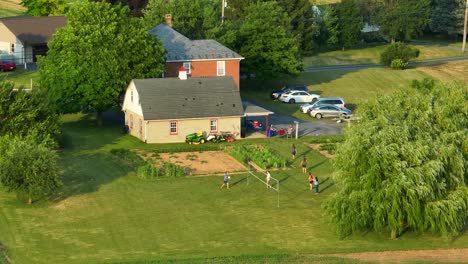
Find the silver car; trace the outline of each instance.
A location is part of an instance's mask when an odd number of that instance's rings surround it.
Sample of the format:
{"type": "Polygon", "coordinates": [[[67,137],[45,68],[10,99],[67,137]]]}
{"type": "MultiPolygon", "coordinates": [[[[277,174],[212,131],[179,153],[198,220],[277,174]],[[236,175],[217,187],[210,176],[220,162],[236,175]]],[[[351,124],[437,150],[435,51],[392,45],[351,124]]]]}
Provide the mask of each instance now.
{"type": "Polygon", "coordinates": [[[327,104],[321,104],[323,105],[318,105],[318,106],[311,109],[309,113],[311,117],[315,117],[315,118],[319,119],[323,117],[344,117],[348,116],[352,114],[352,111],[346,108],[340,107],[335,105],[327,104]]]}
{"type": "Polygon", "coordinates": [[[321,98],[314,99],[312,102],[304,104],[300,106],[300,111],[303,113],[307,113],[313,108],[323,104],[330,104],[345,108],[346,108],[346,105],[344,99],[340,97],[319,97],[321,98]]]}

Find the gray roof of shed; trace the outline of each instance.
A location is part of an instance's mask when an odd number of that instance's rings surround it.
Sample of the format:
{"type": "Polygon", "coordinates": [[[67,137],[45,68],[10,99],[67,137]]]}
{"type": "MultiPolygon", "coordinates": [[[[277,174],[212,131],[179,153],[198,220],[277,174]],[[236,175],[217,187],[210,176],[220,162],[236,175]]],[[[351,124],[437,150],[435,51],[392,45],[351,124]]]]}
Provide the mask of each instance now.
{"type": "Polygon", "coordinates": [[[175,78],[135,79],[133,81],[138,92],[144,118],[146,120],[180,119],[193,118],[221,117],[234,116],[243,116],[244,113],[240,95],[233,79],[227,75],[222,77],[195,77],[182,80],[175,78]]]}
{"type": "Polygon", "coordinates": [[[23,44],[45,44],[50,41],[57,30],[58,29],[66,25],[66,17],[64,16],[32,17],[34,16],[17,16],[15,17],[10,17],[0,18],[0,22],[4,24],[23,44]]]}
{"type": "Polygon", "coordinates": [[[244,59],[240,55],[216,41],[212,39],[198,40],[191,40],[165,24],[160,24],[149,31],[150,34],[157,37],[163,42],[163,47],[167,52],[165,56],[168,61],[186,61],[199,60],[222,59],[244,59]]]}

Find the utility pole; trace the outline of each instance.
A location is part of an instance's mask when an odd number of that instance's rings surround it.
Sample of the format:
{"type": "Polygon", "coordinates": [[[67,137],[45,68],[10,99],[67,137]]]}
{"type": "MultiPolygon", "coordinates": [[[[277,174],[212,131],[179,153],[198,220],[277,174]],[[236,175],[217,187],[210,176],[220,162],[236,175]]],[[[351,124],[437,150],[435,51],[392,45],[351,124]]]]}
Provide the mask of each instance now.
{"type": "Polygon", "coordinates": [[[224,20],[224,15],[225,1],[227,0],[222,0],[222,13],[221,20],[221,24],[223,24],[224,20]]]}
{"type": "Polygon", "coordinates": [[[465,11],[464,28],[463,38],[462,51],[463,52],[465,51],[466,43],[467,30],[468,18],[468,0],[466,2],[465,11]]]}

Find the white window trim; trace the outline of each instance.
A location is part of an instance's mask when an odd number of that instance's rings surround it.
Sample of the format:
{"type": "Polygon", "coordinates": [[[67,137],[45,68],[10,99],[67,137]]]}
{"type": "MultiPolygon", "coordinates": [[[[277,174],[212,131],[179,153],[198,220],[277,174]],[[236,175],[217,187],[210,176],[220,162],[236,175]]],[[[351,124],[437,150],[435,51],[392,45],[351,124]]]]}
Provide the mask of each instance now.
{"type": "Polygon", "coordinates": [[[191,74],[191,62],[184,62],[183,65],[183,66],[186,70],[188,76],[189,75],[191,74]]]}
{"type": "Polygon", "coordinates": [[[174,120],[171,120],[170,123],[170,131],[169,129],[170,135],[178,135],[178,122],[174,120]],[[175,123],[175,132],[172,132],[172,123],[175,123]]]}
{"type": "Polygon", "coordinates": [[[211,119],[210,122],[210,132],[218,132],[218,119],[211,119]],[[213,131],[212,126],[212,122],[216,123],[215,124],[215,126],[214,124],[215,128],[213,131]]]}
{"type": "Polygon", "coordinates": [[[226,74],[225,61],[217,61],[217,76],[225,76],[226,74]],[[220,73],[220,70],[222,70],[222,73],[220,73]]]}

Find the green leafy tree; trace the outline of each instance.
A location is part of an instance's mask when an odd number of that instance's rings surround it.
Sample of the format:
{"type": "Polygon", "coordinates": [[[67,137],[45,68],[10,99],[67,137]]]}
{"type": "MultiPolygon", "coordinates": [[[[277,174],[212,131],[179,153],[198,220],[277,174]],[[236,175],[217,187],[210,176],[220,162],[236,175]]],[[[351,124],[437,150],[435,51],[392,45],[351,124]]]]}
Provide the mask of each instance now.
{"type": "Polygon", "coordinates": [[[56,140],[60,134],[60,123],[59,116],[54,109],[53,105],[50,104],[46,93],[38,89],[34,89],[30,91],[26,91],[22,89],[15,89],[13,83],[9,82],[0,82],[0,136],[11,134],[24,137],[31,136],[38,142],[43,142],[47,145],[53,147],[56,145],[56,140]]]}
{"type": "Polygon", "coordinates": [[[141,20],[130,16],[128,7],[117,6],[113,7],[108,3],[101,2],[77,3],[70,9],[66,26],[58,30],[53,39],[49,44],[48,56],[39,59],[39,70],[41,86],[47,89],[49,95],[63,111],[90,111],[98,113],[98,122],[102,122],[101,113],[118,103],[119,97],[127,87],[131,79],[138,78],[160,77],[164,68],[164,51],[159,41],[150,35],[143,25],[141,20]]]}
{"type": "Polygon", "coordinates": [[[320,23],[320,27],[319,32],[316,37],[317,42],[322,49],[333,49],[338,47],[339,43],[339,27],[338,18],[335,7],[327,4],[321,12],[322,12],[320,23]]]}
{"type": "Polygon", "coordinates": [[[32,204],[33,200],[41,198],[54,193],[62,186],[62,182],[57,163],[58,155],[43,144],[37,144],[35,139],[28,137],[24,138],[4,136],[6,137],[0,137],[0,182],[6,187],[8,191],[15,191],[19,197],[26,196],[28,204],[32,204]]]}
{"type": "Polygon", "coordinates": [[[318,24],[314,15],[311,4],[309,0],[278,0],[279,5],[285,10],[291,20],[291,25],[293,34],[295,35],[300,44],[300,49],[302,54],[306,55],[310,55],[316,50],[316,46],[314,42],[314,36],[318,30],[318,24]]]}
{"type": "Polygon", "coordinates": [[[343,0],[336,8],[336,12],[339,19],[338,22],[338,34],[339,42],[343,48],[349,48],[354,46],[360,41],[361,31],[364,25],[363,19],[360,13],[360,9],[355,0],[343,0]]]}
{"type": "Polygon", "coordinates": [[[463,32],[464,13],[466,6],[466,0],[433,0],[433,6],[430,17],[429,26],[430,30],[434,32],[453,34],[462,34],[463,32]]]}
{"type": "Polygon", "coordinates": [[[248,7],[246,11],[245,19],[239,28],[237,38],[238,45],[235,49],[246,58],[242,63],[241,70],[248,73],[252,73],[259,77],[276,76],[279,74],[299,74],[302,67],[298,43],[295,37],[291,34],[290,25],[290,20],[288,16],[276,2],[259,2],[248,7]]]}
{"type": "Polygon", "coordinates": [[[398,59],[402,61],[404,63],[408,63],[410,59],[416,58],[418,57],[420,52],[419,49],[411,47],[401,42],[394,42],[396,43],[391,43],[382,53],[380,57],[380,62],[386,66],[390,66],[394,60],[398,59]]]}
{"type": "Polygon", "coordinates": [[[46,16],[61,15],[65,13],[67,6],[68,0],[24,0],[20,3],[27,9],[26,13],[35,16],[46,16]]]}
{"type": "Polygon", "coordinates": [[[431,0],[383,0],[381,4],[376,18],[376,22],[379,26],[382,33],[390,37],[393,43],[396,40],[409,40],[414,37],[421,34],[424,28],[425,28],[429,21],[431,6],[431,0]]]}
{"type": "Polygon", "coordinates": [[[220,10],[221,6],[220,2],[211,0],[180,0],[176,1],[156,0],[150,0],[144,11],[144,15],[145,23],[151,28],[159,24],[164,22],[164,18],[166,14],[171,14],[172,20],[173,28],[185,36],[191,39],[201,39],[206,37],[207,31],[211,30],[221,24],[221,12],[220,10]]]}
{"type": "MultiPolygon", "coordinates": [[[[148,4],[148,0],[104,0],[107,2],[111,3],[112,5],[116,5],[120,4],[126,6],[128,6],[131,11],[132,16],[138,17],[142,17],[143,15],[142,11],[146,6],[148,4]]],[[[97,2],[101,1],[103,0],[91,0],[97,2]]]]}
{"type": "Polygon", "coordinates": [[[446,235],[455,235],[464,228],[468,215],[468,176],[467,171],[468,142],[466,138],[468,121],[468,88],[465,84],[455,83],[447,85],[437,84],[429,80],[419,82],[415,81],[411,88],[404,89],[392,95],[377,97],[361,105],[357,114],[361,117],[360,122],[353,125],[345,133],[345,141],[338,146],[334,163],[336,170],[335,181],[339,190],[332,195],[326,205],[326,209],[343,237],[357,231],[373,229],[379,231],[390,231],[392,239],[396,237],[404,230],[439,233],[446,235]]]}

